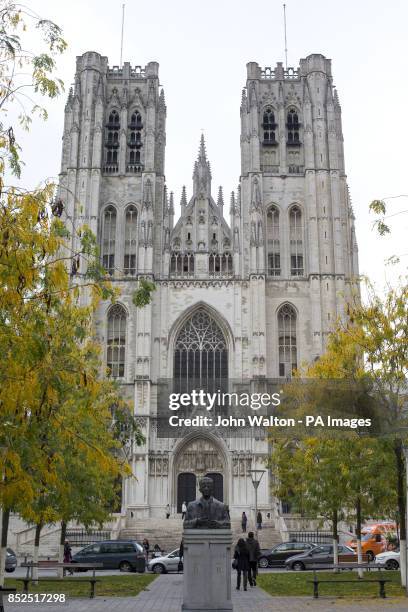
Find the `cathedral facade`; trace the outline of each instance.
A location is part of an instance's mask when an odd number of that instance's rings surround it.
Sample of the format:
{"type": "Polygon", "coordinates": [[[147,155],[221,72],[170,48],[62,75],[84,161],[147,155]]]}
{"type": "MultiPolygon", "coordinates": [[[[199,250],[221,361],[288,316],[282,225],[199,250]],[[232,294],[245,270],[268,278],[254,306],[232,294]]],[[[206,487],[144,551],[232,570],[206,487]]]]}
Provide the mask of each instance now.
{"type": "Polygon", "coordinates": [[[270,492],[270,475],[264,464],[270,450],[264,433],[250,429],[236,438],[220,430],[186,431],[182,437],[160,437],[157,426],[157,399],[160,380],[235,380],[256,388],[271,379],[285,380],[297,367],[320,356],[334,321],[343,316],[358,273],[358,259],[353,216],[345,174],[340,104],[333,82],[330,60],[317,53],[300,60],[299,68],[261,68],[256,62],[247,63],[247,80],[241,97],[241,165],[238,189],[225,199],[221,188],[213,195],[211,172],[203,136],[194,166],[191,196],[183,187],[180,217],[175,221],[174,199],[165,178],[166,106],[156,61],[144,67],[108,67],[108,59],[92,51],[77,58],[75,85],[66,104],[59,192],[71,228],[86,222],[98,238],[102,264],[121,294],[116,304],[101,302],[95,324],[102,347],[104,364],[132,405],[147,442],[129,450],[134,477],[123,484],[122,513],[129,517],[162,517],[167,503],[173,513],[181,511],[181,503],[197,497],[197,476],[211,474],[215,482],[217,496],[229,505],[232,517],[254,507],[254,491],[249,470],[265,469],[258,491],[259,509],[276,512],[277,504],[270,492]],[[156,286],[150,305],[137,309],[131,300],[140,278],[150,278],[156,286]]]}

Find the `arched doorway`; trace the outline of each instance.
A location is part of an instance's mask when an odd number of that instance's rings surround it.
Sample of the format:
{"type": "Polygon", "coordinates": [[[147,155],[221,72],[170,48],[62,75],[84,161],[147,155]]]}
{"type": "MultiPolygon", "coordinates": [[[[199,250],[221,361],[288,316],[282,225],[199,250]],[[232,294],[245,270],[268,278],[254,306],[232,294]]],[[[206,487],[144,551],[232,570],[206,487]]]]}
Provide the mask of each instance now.
{"type": "Polygon", "coordinates": [[[181,512],[181,506],[183,501],[190,501],[195,500],[199,496],[198,485],[199,480],[206,475],[211,477],[214,481],[215,489],[214,493],[215,497],[221,501],[226,501],[228,497],[228,488],[226,480],[227,476],[227,470],[226,459],[219,445],[214,439],[198,436],[193,438],[189,442],[182,444],[174,459],[173,470],[173,484],[175,494],[173,498],[173,502],[177,509],[177,512],[181,512]]]}
{"type": "Polygon", "coordinates": [[[215,472],[210,472],[206,474],[205,475],[205,476],[210,477],[214,482],[214,497],[218,500],[223,502],[224,500],[223,481],[223,476],[221,473],[215,472]]]}
{"type": "Polygon", "coordinates": [[[177,512],[180,513],[182,512],[182,504],[184,500],[187,503],[196,499],[196,478],[195,474],[191,473],[179,473],[177,480],[177,512]]]}

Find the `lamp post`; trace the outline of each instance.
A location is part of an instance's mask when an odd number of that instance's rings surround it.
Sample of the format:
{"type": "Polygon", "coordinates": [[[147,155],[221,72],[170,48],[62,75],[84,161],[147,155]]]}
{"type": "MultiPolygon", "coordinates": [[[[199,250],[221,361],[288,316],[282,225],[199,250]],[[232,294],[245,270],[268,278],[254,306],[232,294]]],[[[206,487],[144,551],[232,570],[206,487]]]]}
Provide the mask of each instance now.
{"type": "Polygon", "coordinates": [[[259,485],[265,471],[266,470],[260,470],[254,469],[249,471],[254,488],[255,492],[255,535],[258,540],[258,529],[257,516],[258,512],[257,493],[259,485]]]}

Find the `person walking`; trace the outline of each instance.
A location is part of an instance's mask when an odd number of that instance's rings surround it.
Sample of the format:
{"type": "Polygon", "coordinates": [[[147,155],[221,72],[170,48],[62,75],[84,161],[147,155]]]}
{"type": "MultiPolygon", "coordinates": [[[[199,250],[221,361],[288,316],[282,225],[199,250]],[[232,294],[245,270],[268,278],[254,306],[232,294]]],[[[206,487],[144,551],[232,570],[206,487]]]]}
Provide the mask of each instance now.
{"type": "MultiPolygon", "coordinates": [[[[72,549],[68,540],[65,540],[64,545],[63,559],[63,563],[72,563],[72,549]]],[[[66,570],[71,574],[69,575],[73,575],[74,571],[70,569],[66,570]]],[[[63,573],[65,574],[65,567],[63,573]]]]}
{"type": "Polygon", "coordinates": [[[249,563],[248,580],[251,587],[256,586],[256,581],[258,566],[258,561],[261,555],[259,543],[255,538],[252,531],[248,533],[248,537],[246,543],[249,553],[249,563]]]}
{"type": "Polygon", "coordinates": [[[146,538],[144,539],[143,540],[142,545],[144,550],[146,562],[146,564],[148,563],[149,549],[150,547],[149,542],[146,538]]]}
{"type": "Polygon", "coordinates": [[[244,513],[243,511],[241,520],[242,532],[245,533],[246,533],[247,523],[247,519],[248,521],[245,511],[244,513]]]}
{"type": "Polygon", "coordinates": [[[187,512],[187,505],[185,501],[183,501],[181,511],[182,509],[182,520],[184,520],[186,512],[187,512]]]}
{"type": "Polygon", "coordinates": [[[235,567],[237,571],[237,584],[236,589],[240,591],[241,577],[241,572],[243,575],[243,587],[244,591],[247,591],[248,573],[250,565],[249,564],[249,551],[245,541],[243,538],[240,538],[237,543],[234,553],[235,567]]]}
{"type": "Polygon", "coordinates": [[[168,505],[167,503],[165,511],[166,513],[166,519],[169,519],[170,517],[171,512],[170,507],[169,503],[168,505]]]}
{"type": "Polygon", "coordinates": [[[262,514],[259,510],[258,512],[257,517],[257,529],[260,530],[262,529],[262,523],[263,517],[262,519],[262,514]]]}

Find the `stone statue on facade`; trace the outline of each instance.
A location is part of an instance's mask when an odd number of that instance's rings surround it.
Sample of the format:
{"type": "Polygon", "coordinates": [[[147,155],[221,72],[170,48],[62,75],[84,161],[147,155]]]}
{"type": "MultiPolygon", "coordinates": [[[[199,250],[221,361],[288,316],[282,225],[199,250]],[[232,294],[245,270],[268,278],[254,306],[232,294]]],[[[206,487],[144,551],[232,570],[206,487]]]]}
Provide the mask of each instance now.
{"type": "Polygon", "coordinates": [[[214,483],[212,479],[208,477],[203,477],[199,483],[199,489],[202,494],[201,498],[188,504],[185,519],[183,525],[185,529],[230,529],[231,527],[229,512],[226,505],[213,497],[214,483]]]}

